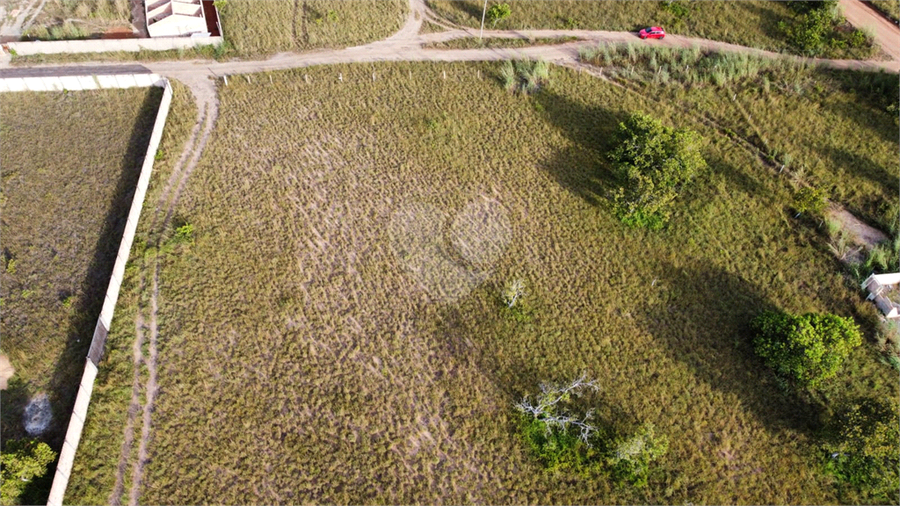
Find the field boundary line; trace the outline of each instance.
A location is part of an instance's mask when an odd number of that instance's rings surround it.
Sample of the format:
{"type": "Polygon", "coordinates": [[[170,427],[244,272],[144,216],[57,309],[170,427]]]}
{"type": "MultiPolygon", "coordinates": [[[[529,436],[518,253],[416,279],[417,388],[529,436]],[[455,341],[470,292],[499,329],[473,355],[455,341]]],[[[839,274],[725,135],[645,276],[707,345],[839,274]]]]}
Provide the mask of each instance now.
{"type": "Polygon", "coordinates": [[[171,85],[167,79],[160,79],[145,87],[155,86],[163,88],[163,95],[157,114],[124,230],[101,312],[94,333],[86,361],[85,370],[78,391],[74,408],[71,416],[47,502],[48,506],[61,506],[72,470],[75,456],[86,418],[94,382],[102,356],[123,278],[146,195],[153,166],[169,111],[173,94],[171,85]]]}

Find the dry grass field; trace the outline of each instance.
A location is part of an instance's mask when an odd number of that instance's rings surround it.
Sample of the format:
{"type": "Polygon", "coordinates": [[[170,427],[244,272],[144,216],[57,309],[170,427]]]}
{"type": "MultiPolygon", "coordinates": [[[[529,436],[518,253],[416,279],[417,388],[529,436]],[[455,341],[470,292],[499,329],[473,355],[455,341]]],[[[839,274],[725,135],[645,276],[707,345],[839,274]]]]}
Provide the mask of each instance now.
{"type": "Polygon", "coordinates": [[[0,279],[2,349],[17,370],[8,390],[2,393],[2,423],[4,440],[26,436],[22,421],[23,409],[29,398],[42,393],[48,394],[55,419],[43,437],[58,451],[67,425],[87,351],[101,307],[131,200],[161,96],[159,89],[146,89],[0,94],[0,157],[2,181],[0,232],[3,240],[0,279]]]}
{"type": "MultiPolygon", "coordinates": [[[[753,353],[747,324],[762,309],[827,312],[856,317],[871,340],[874,311],[844,279],[815,226],[792,217],[790,184],[745,148],[663,98],[667,90],[648,90],[642,95],[568,69],[551,68],[551,84],[533,97],[509,93],[499,84],[497,64],[380,64],[317,67],[247,80],[236,78],[220,89],[221,107],[216,132],[175,213],[194,228],[193,241],[143,253],[161,257],[159,387],[140,499],[148,503],[792,503],[856,502],[857,497],[838,496],[830,477],[821,473],[817,431],[835,402],[860,394],[898,397],[897,380],[869,345],[856,349],[838,377],[813,393],[785,391],[753,353]],[[513,404],[546,380],[563,381],[584,372],[600,381],[600,391],[582,399],[603,423],[623,433],[649,421],[670,438],[670,449],[642,491],[616,485],[606,479],[544,473],[516,434],[513,404]],[[655,233],[623,227],[608,210],[605,192],[613,183],[604,155],[618,122],[637,109],[702,133],[708,169],[685,194],[667,230],[655,233]],[[498,302],[501,287],[517,277],[526,280],[531,321],[512,320],[498,302]]],[[[132,270],[113,331],[91,412],[67,500],[78,504],[109,501],[131,380],[135,306],[146,303],[132,270]]],[[[830,135],[795,126],[792,142],[820,153],[856,142],[860,117],[894,130],[894,137],[870,133],[856,151],[875,160],[896,149],[896,129],[889,115],[839,90],[763,101],[756,124],[768,127],[799,108],[846,119],[829,128],[830,135]]],[[[702,88],[681,98],[709,111],[730,107],[731,94],[702,88]]],[[[834,184],[843,189],[858,184],[850,169],[835,172],[834,184]]]]}
{"type": "Polygon", "coordinates": [[[242,57],[261,56],[282,51],[293,51],[326,48],[337,48],[362,44],[387,37],[401,27],[408,11],[407,1],[401,0],[230,0],[220,11],[223,30],[226,38],[237,55],[242,57]]]}

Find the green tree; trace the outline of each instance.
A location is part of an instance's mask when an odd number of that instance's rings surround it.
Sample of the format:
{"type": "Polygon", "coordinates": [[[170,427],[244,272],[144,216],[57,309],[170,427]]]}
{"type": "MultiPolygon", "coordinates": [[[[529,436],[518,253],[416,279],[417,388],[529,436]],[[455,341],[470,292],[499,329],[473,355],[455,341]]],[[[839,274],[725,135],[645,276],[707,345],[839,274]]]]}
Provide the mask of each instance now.
{"type": "Polygon", "coordinates": [[[56,458],[56,453],[45,443],[27,439],[6,441],[4,450],[0,456],[0,495],[0,504],[5,506],[19,504],[25,499],[23,495],[30,482],[46,475],[49,466],[56,458]]]}
{"type": "Polygon", "coordinates": [[[653,424],[643,424],[634,435],[619,440],[611,454],[610,460],[613,476],[619,479],[625,480],[638,487],[643,487],[647,485],[649,474],[649,464],[665,455],[668,450],[668,439],[665,435],[658,433],[653,424]]]}
{"type": "Polygon", "coordinates": [[[824,47],[834,29],[836,13],[836,2],[803,2],[796,4],[804,7],[799,8],[798,12],[802,12],[791,23],[783,22],[779,25],[787,37],[790,44],[803,53],[809,55],[818,54],[824,47]]]}
{"type": "Polygon", "coordinates": [[[795,381],[802,387],[816,387],[823,381],[835,375],[843,362],[854,348],[862,344],[862,337],[852,318],[844,318],[830,314],[821,315],[810,313],[798,316],[787,313],[766,311],[753,320],[752,325],[756,333],[754,340],[755,351],[771,367],[779,374],[795,381]]]}
{"type": "Polygon", "coordinates": [[[511,14],[511,9],[508,3],[502,3],[493,5],[487,12],[488,19],[491,23],[491,27],[494,28],[496,24],[500,21],[507,19],[511,14]]]}
{"type": "Polygon", "coordinates": [[[898,504],[898,487],[900,483],[900,422],[897,401],[888,403],[874,398],[858,398],[843,405],[830,426],[829,443],[825,446],[828,452],[826,469],[838,478],[842,485],[847,486],[859,497],[848,497],[849,502],[860,502],[890,504],[898,504]]]}
{"type": "Polygon", "coordinates": [[[614,209],[618,218],[629,226],[642,226],[658,230],[665,225],[670,215],[673,202],[677,197],[682,187],[707,165],[700,152],[701,138],[695,131],[664,126],[660,121],[641,112],[636,112],[619,125],[616,135],[616,147],[608,156],[613,163],[617,173],[625,184],[614,195],[614,209]]]}

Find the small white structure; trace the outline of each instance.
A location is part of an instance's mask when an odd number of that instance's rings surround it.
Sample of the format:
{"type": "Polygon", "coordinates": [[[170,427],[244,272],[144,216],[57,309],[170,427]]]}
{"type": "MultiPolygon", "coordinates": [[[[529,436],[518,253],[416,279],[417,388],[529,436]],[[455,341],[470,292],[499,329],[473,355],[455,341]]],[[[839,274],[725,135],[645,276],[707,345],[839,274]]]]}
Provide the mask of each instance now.
{"type": "Polygon", "coordinates": [[[868,300],[873,300],[882,313],[889,319],[893,319],[900,318],[900,273],[887,273],[889,274],[870,275],[862,285],[863,289],[869,292],[868,300]]]}
{"type": "Polygon", "coordinates": [[[148,32],[151,37],[206,36],[210,35],[207,29],[207,25],[201,0],[145,0],[146,19],[148,32]]]}

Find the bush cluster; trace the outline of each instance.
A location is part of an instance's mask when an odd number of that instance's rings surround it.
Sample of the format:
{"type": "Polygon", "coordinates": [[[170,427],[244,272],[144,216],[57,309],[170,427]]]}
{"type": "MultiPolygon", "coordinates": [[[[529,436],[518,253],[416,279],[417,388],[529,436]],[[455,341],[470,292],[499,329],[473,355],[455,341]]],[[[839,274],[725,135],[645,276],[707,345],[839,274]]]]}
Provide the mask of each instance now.
{"type": "Polygon", "coordinates": [[[859,498],[867,502],[895,505],[898,501],[898,485],[900,481],[900,456],[897,451],[900,446],[900,420],[896,401],[889,403],[873,398],[862,398],[852,400],[844,405],[832,421],[829,440],[825,447],[827,453],[825,469],[835,476],[843,486],[851,488],[859,498]]]}
{"type": "Polygon", "coordinates": [[[613,163],[617,174],[624,183],[614,195],[614,210],[617,217],[624,223],[630,226],[659,229],[666,225],[672,210],[672,205],[682,187],[707,165],[700,152],[701,137],[695,131],[664,126],[660,121],[640,112],[636,112],[619,125],[616,135],[616,147],[607,155],[613,163]]]}
{"type": "Polygon", "coordinates": [[[752,325],[755,331],[754,345],[756,353],[781,376],[793,381],[802,387],[815,387],[836,374],[844,361],[849,355],[852,349],[862,344],[862,338],[858,328],[852,318],[845,318],[830,314],[821,315],[811,313],[796,315],[784,312],[767,311],[762,313],[753,320],[752,325]]]}

